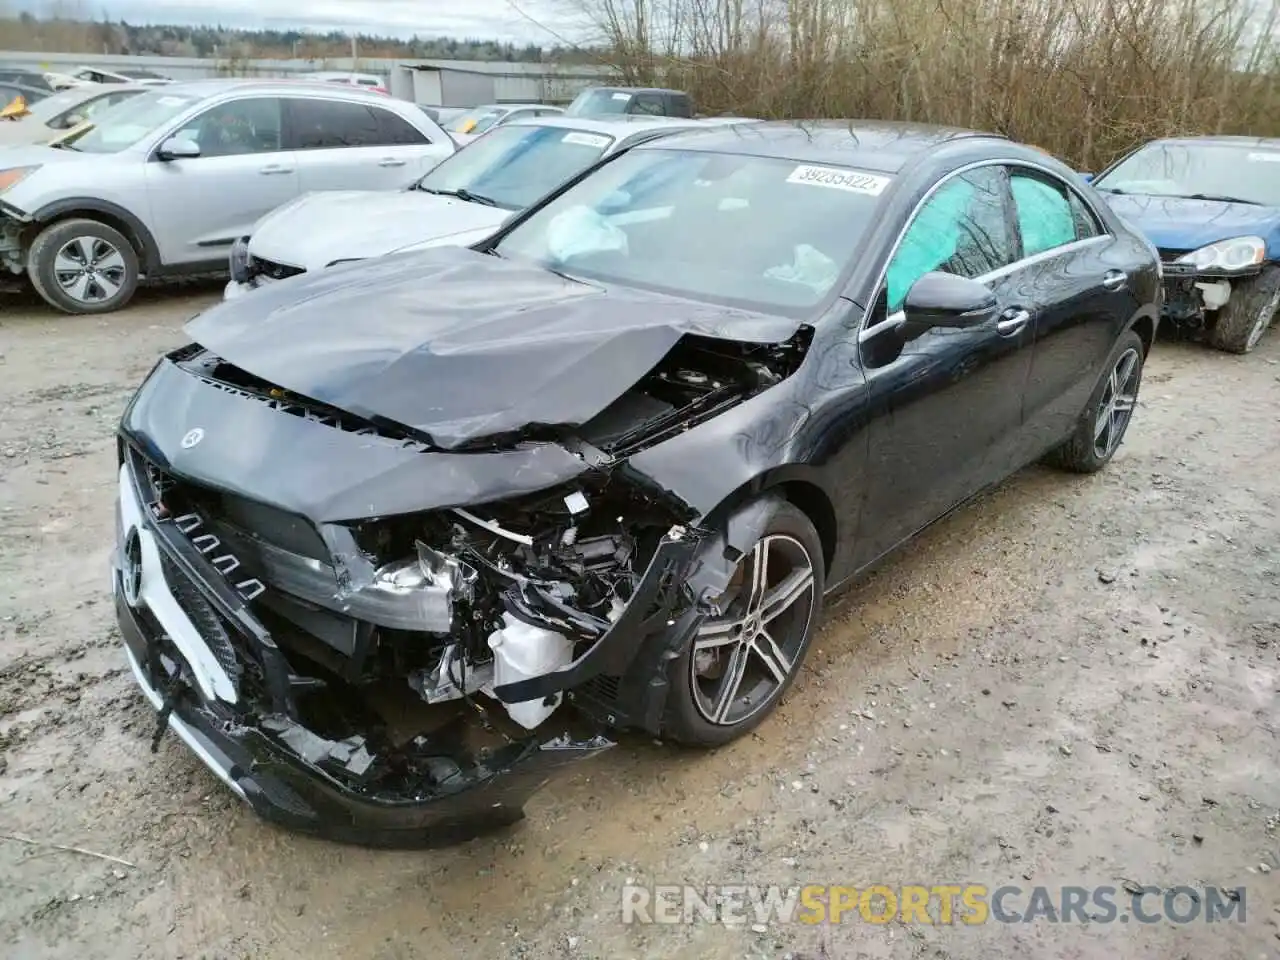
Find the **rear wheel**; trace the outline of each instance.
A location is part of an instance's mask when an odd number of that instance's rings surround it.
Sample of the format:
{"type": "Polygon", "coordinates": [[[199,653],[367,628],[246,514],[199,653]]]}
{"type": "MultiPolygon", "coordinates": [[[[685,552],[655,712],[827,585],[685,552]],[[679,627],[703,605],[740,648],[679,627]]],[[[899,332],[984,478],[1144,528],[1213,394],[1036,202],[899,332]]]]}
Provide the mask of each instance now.
{"type": "Polygon", "coordinates": [[[27,270],[35,289],[52,307],[71,314],[95,314],[111,312],[125,306],[136,292],[139,276],[139,259],[128,239],[116,229],[94,220],[72,219],[49,225],[37,236],[28,253],[27,270]]]}
{"type": "Polygon", "coordinates": [[[1136,407],[1145,358],[1145,347],[1140,337],[1130,329],[1122,336],[1107,361],[1103,375],[1094,392],[1071,437],[1048,456],[1049,462],[1058,467],[1078,473],[1092,473],[1098,471],[1111,460],[1124,437],[1136,407]]]}
{"type": "Polygon", "coordinates": [[[723,613],[706,621],[672,667],[673,679],[663,732],[677,741],[698,746],[716,746],[738,738],[762,722],[794,680],[820,621],[824,588],[824,563],[820,540],[807,516],[790,503],[778,500],[757,543],[741,557],[726,592],[718,601],[723,613]]]}
{"type": "Polygon", "coordinates": [[[1219,350],[1239,354],[1251,352],[1258,344],[1266,330],[1271,326],[1280,303],[1280,267],[1268,266],[1255,277],[1235,283],[1230,299],[1218,312],[1218,319],[1209,332],[1209,342],[1219,350]]]}

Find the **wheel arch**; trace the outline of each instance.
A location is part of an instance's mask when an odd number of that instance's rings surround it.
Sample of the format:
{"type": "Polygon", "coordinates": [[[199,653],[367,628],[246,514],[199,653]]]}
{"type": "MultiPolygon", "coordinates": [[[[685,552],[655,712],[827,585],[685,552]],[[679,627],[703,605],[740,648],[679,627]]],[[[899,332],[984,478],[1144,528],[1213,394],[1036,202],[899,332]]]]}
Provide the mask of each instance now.
{"type": "Polygon", "coordinates": [[[1134,318],[1128,328],[1137,334],[1142,341],[1144,357],[1150,353],[1155,339],[1158,321],[1153,315],[1143,312],[1134,318]]]}
{"type": "Polygon", "coordinates": [[[144,273],[154,273],[161,265],[158,246],[151,233],[141,219],[123,207],[105,200],[85,197],[73,197],[51,203],[41,208],[33,215],[29,236],[26,241],[28,245],[38,232],[54,224],[72,219],[88,219],[98,221],[119,231],[129,241],[138,257],[144,273]]]}
{"type": "Polygon", "coordinates": [[[788,464],[766,470],[734,490],[706,515],[707,522],[714,526],[723,526],[733,514],[751,501],[772,495],[787,501],[806,515],[815,528],[823,551],[824,570],[829,574],[836,559],[840,533],[837,515],[831,496],[816,479],[812,469],[799,464],[788,464]]]}

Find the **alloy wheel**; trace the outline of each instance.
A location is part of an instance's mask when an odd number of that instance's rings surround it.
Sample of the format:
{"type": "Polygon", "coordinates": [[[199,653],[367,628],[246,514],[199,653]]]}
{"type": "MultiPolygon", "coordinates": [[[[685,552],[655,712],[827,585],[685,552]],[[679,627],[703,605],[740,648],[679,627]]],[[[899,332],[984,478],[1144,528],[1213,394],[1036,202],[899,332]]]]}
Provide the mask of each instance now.
{"type": "Polygon", "coordinates": [[[723,614],[703,624],[696,637],[690,662],[693,699],[703,719],[718,726],[733,726],[746,721],[774,700],[798,666],[815,608],[815,579],[813,562],[804,544],[785,533],[765,536],[742,559],[720,604],[723,614]]]}
{"type": "Polygon", "coordinates": [[[67,296],[79,303],[98,304],[109,300],[118,294],[126,279],[127,267],[125,259],[119,250],[109,241],[93,236],[80,236],[69,241],[54,255],[53,274],[59,286],[67,296]]]}
{"type": "Polygon", "coordinates": [[[1115,451],[1124,435],[1136,404],[1140,378],[1140,357],[1137,349],[1132,348],[1127,350],[1119,357],[1110,374],[1100,401],[1094,427],[1094,453],[1101,461],[1109,458],[1115,451]]]}

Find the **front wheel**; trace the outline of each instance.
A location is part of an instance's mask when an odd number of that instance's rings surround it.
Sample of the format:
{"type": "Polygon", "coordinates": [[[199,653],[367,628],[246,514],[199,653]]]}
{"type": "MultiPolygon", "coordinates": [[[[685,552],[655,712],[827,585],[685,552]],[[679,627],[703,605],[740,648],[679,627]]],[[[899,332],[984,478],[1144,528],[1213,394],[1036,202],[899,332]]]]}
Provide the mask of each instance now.
{"type": "Polygon", "coordinates": [[[792,504],[780,500],[773,507],[758,542],[740,558],[725,594],[718,600],[722,614],[706,620],[673,666],[673,679],[663,731],[674,740],[708,748],[732,741],[759,725],[794,681],[820,620],[825,580],[823,554],[819,537],[807,516],[792,504]]]}
{"type": "Polygon", "coordinates": [[[1236,282],[1229,301],[1219,310],[1219,315],[1209,334],[1209,343],[1220,350],[1238,354],[1249,353],[1257,346],[1266,330],[1271,326],[1280,303],[1280,267],[1266,266],[1256,277],[1236,282]]]}
{"type": "Polygon", "coordinates": [[[31,245],[27,259],[28,274],[37,293],[54,308],[70,314],[100,314],[120,309],[128,303],[136,290],[140,272],[138,256],[127,238],[116,229],[94,220],[73,219],[55,223],[45,228],[31,245]]]}
{"type": "Polygon", "coordinates": [[[1145,358],[1145,349],[1142,339],[1130,329],[1122,336],[1110,355],[1101,378],[1071,437],[1049,455],[1049,462],[1058,467],[1078,473],[1092,473],[1098,471],[1111,460],[1124,437],[1136,408],[1145,358]]]}

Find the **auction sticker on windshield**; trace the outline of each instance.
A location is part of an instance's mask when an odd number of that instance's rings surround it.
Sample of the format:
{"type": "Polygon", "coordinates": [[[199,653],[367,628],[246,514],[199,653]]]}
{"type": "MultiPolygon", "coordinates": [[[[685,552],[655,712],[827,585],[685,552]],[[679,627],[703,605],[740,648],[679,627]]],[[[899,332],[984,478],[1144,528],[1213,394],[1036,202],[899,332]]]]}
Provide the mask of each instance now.
{"type": "Polygon", "coordinates": [[[569,132],[561,138],[563,143],[601,148],[607,147],[611,139],[606,136],[581,132],[569,132]]]}
{"type": "Polygon", "coordinates": [[[801,165],[796,167],[788,177],[786,182],[838,189],[874,196],[880,195],[890,182],[890,178],[847,169],[808,165],[801,165]]]}

